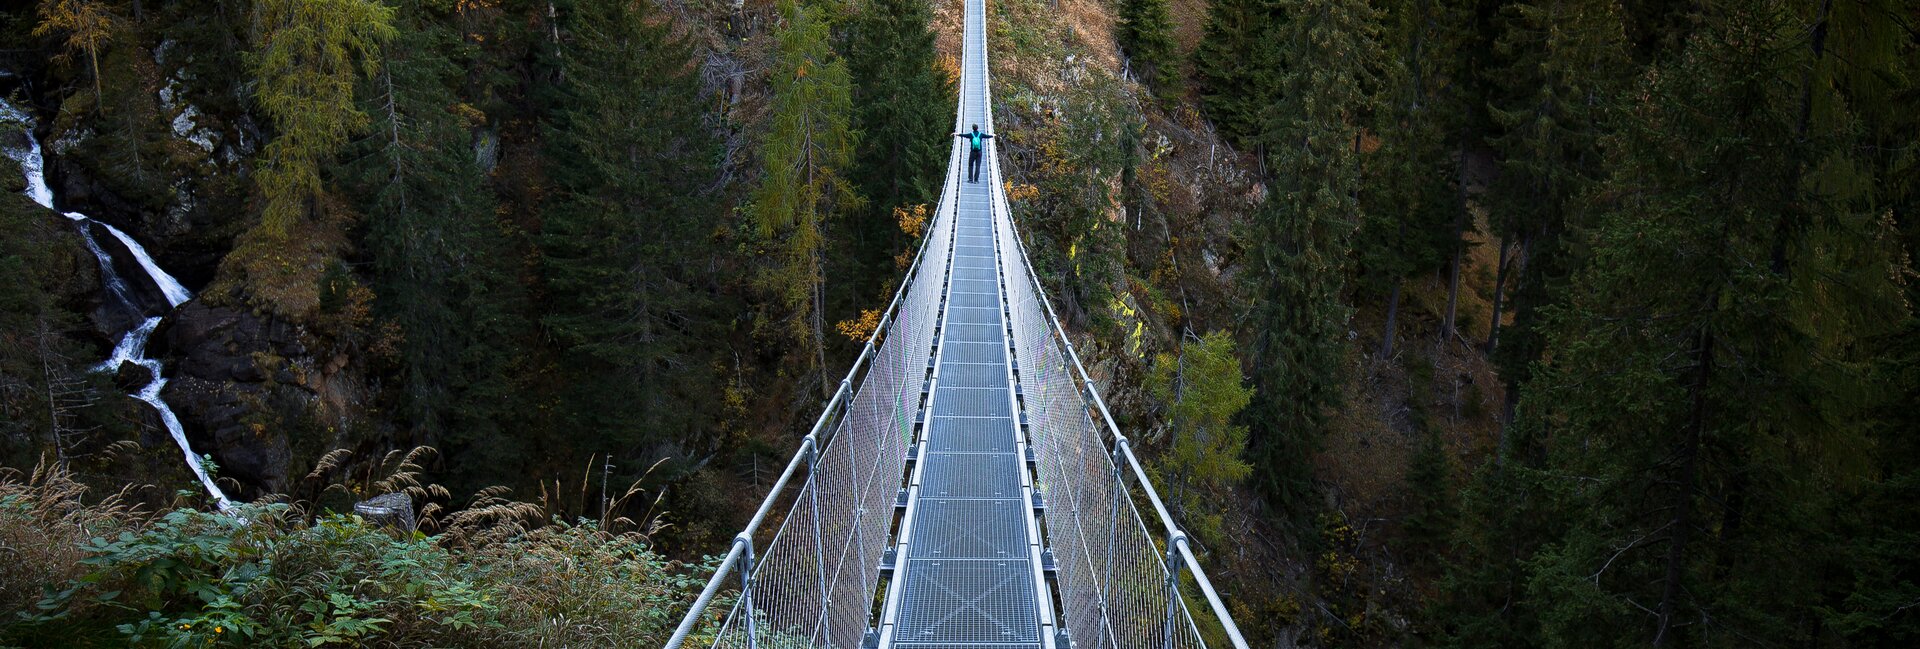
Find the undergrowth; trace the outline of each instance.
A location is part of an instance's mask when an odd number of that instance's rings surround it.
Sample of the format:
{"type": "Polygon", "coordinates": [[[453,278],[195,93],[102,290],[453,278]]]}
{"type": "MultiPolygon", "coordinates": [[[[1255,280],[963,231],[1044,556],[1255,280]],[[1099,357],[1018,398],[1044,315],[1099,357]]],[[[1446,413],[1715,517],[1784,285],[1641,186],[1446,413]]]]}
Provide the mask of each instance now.
{"type": "Polygon", "coordinates": [[[151,513],[129,505],[123,493],[88,502],[85,488],[63,469],[43,465],[30,473],[0,468],[0,641],[2,646],[269,647],[565,647],[662,645],[712,567],[679,565],[654,552],[644,531],[610,532],[598,520],[565,521],[540,505],[510,502],[484,491],[465,509],[424,512],[437,534],[383,527],[354,515],[316,512],[285,503],[259,502],[220,512],[183,508],[151,513]]]}

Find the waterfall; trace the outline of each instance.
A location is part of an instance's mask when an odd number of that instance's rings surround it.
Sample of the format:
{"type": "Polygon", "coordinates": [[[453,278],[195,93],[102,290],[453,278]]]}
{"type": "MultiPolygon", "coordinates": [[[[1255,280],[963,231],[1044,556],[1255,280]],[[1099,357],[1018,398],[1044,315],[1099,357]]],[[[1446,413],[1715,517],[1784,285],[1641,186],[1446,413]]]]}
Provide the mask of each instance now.
{"type": "MultiPolygon", "coordinates": [[[[140,325],[125,333],[108,358],[96,367],[96,371],[112,372],[128,361],[148,369],[152,377],[148,384],[129,395],[152,406],[184,456],[186,463],[222,511],[231,509],[232,503],[205,470],[200,456],[193,451],[177,416],[160,395],[166,384],[160,361],[145,356],[148,339],[163,317],[149,317],[140,325]]],[[[103,287],[117,299],[137,309],[137,303],[107,254],[93,236],[91,224],[99,224],[124,245],[152,281],[160,288],[171,309],[192,298],[192,293],[157,265],[143,246],[119,229],[76,212],[66,212],[65,216],[75,222],[86,245],[100,263],[103,287]]],[[[53,209],[53,195],[45,180],[43,151],[40,144],[31,131],[31,116],[0,99],[0,119],[16,121],[29,125],[25,133],[29,146],[23,151],[9,148],[5,153],[21,165],[28,184],[27,195],[43,207],[53,209]]]]}

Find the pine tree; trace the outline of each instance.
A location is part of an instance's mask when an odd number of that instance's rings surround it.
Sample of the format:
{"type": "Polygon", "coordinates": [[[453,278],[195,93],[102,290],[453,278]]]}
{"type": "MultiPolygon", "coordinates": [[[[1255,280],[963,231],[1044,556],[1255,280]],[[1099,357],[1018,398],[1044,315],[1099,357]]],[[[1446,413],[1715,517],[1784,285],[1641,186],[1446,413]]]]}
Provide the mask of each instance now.
{"type": "Polygon", "coordinates": [[[1288,17],[1272,43],[1284,65],[1279,84],[1281,102],[1267,114],[1262,140],[1268,148],[1273,175],[1268,198],[1254,221],[1250,279],[1257,345],[1253,351],[1258,390],[1246,420],[1253,427],[1252,456],[1268,498],[1283,510],[1294,510],[1306,502],[1307,460],[1323,435],[1329,410],[1339,404],[1343,347],[1349,310],[1343,300],[1353,236],[1359,220],[1361,118],[1377,109],[1381,72],[1377,66],[1387,57],[1381,48],[1377,13],[1361,0],[1299,0],[1288,5],[1288,17]]]}
{"type": "Polygon", "coordinates": [[[1207,23],[1202,40],[1192,55],[1201,102],[1210,120],[1228,140],[1243,146],[1252,146],[1262,131],[1262,118],[1275,101],[1275,78],[1279,73],[1277,51],[1272,47],[1275,31],[1284,20],[1279,0],[1220,0],[1209,4],[1207,23]]]}
{"type": "Polygon", "coordinates": [[[711,192],[716,180],[717,150],[708,129],[691,45],[647,2],[582,2],[566,6],[561,26],[560,86],[547,139],[556,189],[545,211],[540,243],[547,300],[541,323],[558,347],[563,377],[562,410],[576,446],[572,456],[595,451],[628,453],[679,440],[667,436],[700,430],[710,411],[712,382],[703,378],[712,349],[708,297],[693,273],[705,266],[712,251],[704,237],[721,213],[711,192]]]}
{"type": "Polygon", "coordinates": [[[894,254],[906,244],[892,216],[896,208],[930,204],[937,199],[950,145],[947,131],[953,120],[954,90],[946,74],[937,65],[930,6],[923,0],[871,0],[849,24],[845,58],[852,83],[853,129],[860,134],[853,178],[871,208],[863,212],[847,256],[865,260],[854,276],[888,276],[894,254]]]}
{"type": "Polygon", "coordinates": [[[1175,50],[1168,0],[1122,0],[1118,9],[1117,39],[1122,50],[1127,53],[1130,65],[1136,77],[1146,83],[1162,102],[1176,101],[1182,92],[1181,73],[1175,50]]]}
{"type": "Polygon", "coordinates": [[[760,154],[765,175],[751,206],[752,223],[758,236],[776,250],[772,266],[764,268],[758,281],[784,313],[764,319],[785,320],[780,325],[792,341],[810,347],[823,393],[833,389],[825,377],[824,225],[829,218],[860,207],[861,200],[843,174],[850,166],[856,138],[850,126],[851,84],[846,65],[828,46],[828,25],[812,10],[793,0],[783,0],[779,8],[783,23],[776,33],[776,59],[769,76],[772,95],[771,117],[760,154]]]}

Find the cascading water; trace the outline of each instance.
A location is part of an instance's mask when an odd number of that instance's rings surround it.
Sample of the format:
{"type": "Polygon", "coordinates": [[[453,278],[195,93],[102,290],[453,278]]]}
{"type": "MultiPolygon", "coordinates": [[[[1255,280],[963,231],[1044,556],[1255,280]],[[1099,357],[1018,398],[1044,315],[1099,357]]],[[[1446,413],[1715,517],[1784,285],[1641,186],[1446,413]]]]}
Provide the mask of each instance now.
{"type": "MultiPolygon", "coordinates": [[[[127,361],[144,367],[152,374],[148,384],[130,395],[154,407],[171,436],[183,453],[188,466],[222,510],[231,509],[232,503],[206,472],[200,456],[193,452],[178,417],[160,395],[167,382],[160,362],[144,355],[148,339],[163,318],[146,317],[141,324],[126,332],[108,359],[96,367],[96,371],[113,372],[127,361]]],[[[124,246],[165,297],[169,310],[191,299],[192,293],[157,265],[145,249],[127,234],[109,224],[93,220],[83,214],[68,211],[65,216],[76,223],[86,245],[99,262],[104,287],[114,299],[133,309],[137,304],[131,290],[115,268],[112,259],[94,238],[91,225],[101,225],[124,246]]],[[[53,194],[45,181],[43,156],[40,144],[33,136],[29,127],[26,137],[29,146],[24,151],[9,149],[5,153],[21,165],[28,184],[27,194],[33,201],[53,210],[53,194]]],[[[0,99],[0,118],[32,125],[31,116],[0,99]]]]}

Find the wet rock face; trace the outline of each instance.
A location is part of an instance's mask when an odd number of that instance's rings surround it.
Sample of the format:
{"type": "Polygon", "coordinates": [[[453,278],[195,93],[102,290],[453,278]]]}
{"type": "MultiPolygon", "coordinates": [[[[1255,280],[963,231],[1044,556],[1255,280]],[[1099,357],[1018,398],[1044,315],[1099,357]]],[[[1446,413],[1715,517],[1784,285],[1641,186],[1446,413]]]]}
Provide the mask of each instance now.
{"type": "Polygon", "coordinates": [[[138,326],[147,318],[165,315],[172,309],[164,293],[145,271],[127,247],[96,221],[70,222],[78,230],[83,230],[112,262],[114,279],[105,282],[118,282],[119,292],[104,291],[93,296],[93,303],[89,311],[96,331],[105,338],[116,339],[121,334],[138,326]]]}
{"type": "Polygon", "coordinates": [[[121,391],[129,393],[137,392],[151,383],[154,378],[153,373],[145,366],[129,361],[123,361],[115,371],[114,382],[121,391]]]}
{"type": "Polygon", "coordinates": [[[174,408],[196,450],[213,453],[222,473],[264,493],[284,492],[289,483],[291,451],[287,422],[300,419],[315,400],[315,393],[293,380],[291,373],[270,368],[307,355],[296,326],[229,307],[210,307],[195,299],[179,307],[159,336],[175,373],[162,395],[174,408]]]}

